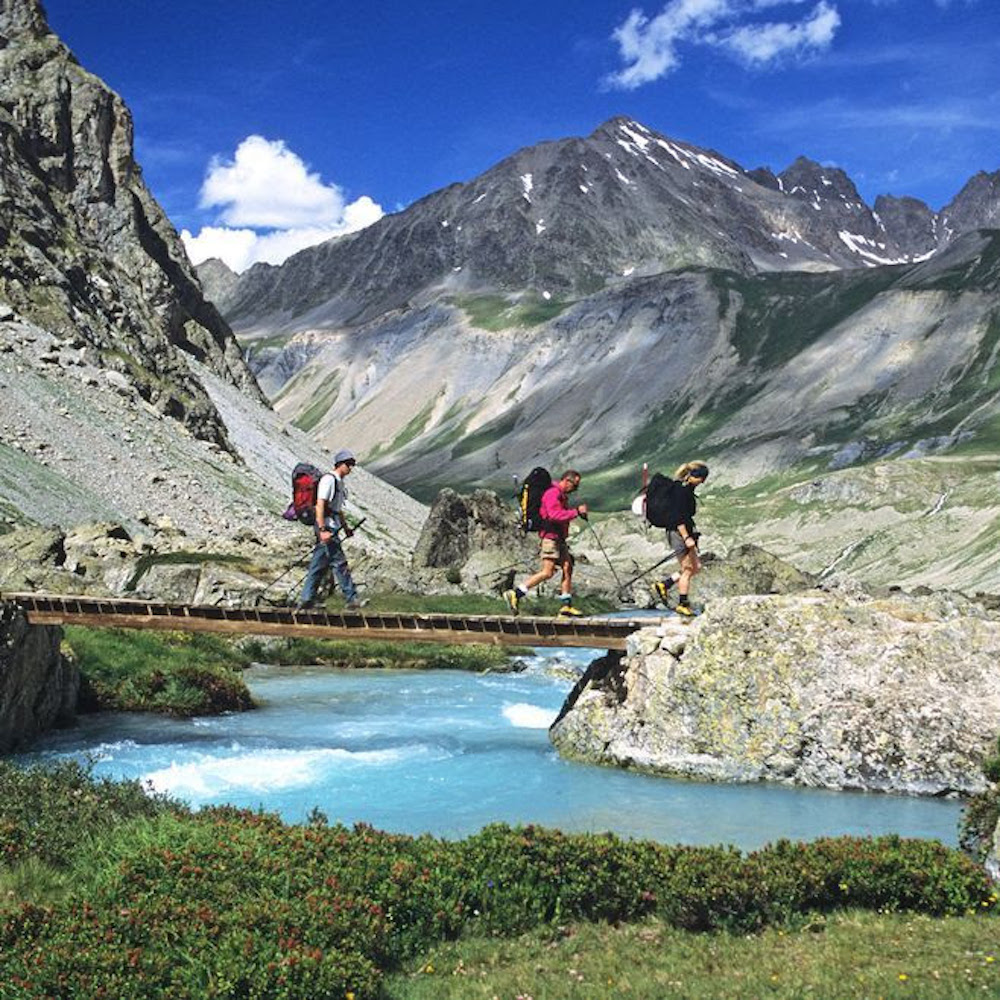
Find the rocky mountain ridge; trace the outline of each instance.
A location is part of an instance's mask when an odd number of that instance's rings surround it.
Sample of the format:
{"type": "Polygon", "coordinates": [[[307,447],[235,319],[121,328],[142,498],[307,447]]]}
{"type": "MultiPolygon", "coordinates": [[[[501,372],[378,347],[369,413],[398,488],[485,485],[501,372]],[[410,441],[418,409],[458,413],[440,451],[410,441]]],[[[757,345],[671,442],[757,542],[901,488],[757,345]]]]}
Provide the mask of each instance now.
{"type": "Polygon", "coordinates": [[[544,142],[521,150],[469,182],[451,185],[358,233],[303,250],[280,266],[256,264],[222,292],[219,304],[240,333],[275,333],[357,326],[393,310],[426,304],[431,298],[488,291],[533,293],[551,299],[575,299],[631,278],[699,265],[748,274],[764,270],[823,270],[913,262],[945,246],[959,234],[994,223],[1000,210],[1000,173],[975,177],[939,214],[915,199],[881,195],[874,210],[865,203],[844,171],[801,157],[780,174],[746,169],[721,154],[666,137],[633,120],[616,117],[587,137],[544,142]]]}
{"type": "Polygon", "coordinates": [[[729,503],[756,516],[730,524],[725,544],[754,540],[813,572],[864,565],[875,583],[892,581],[891,543],[905,550],[909,583],[968,586],[995,589],[1000,581],[983,545],[993,514],[977,505],[992,494],[989,461],[997,451],[998,237],[988,226],[997,220],[998,175],[977,174],[940,213],[914,199],[881,196],[870,210],[844,172],[801,158],[784,171],[746,170],[721,155],[670,140],[626,119],[615,119],[584,140],[567,140],[523,150],[477,179],[436,193],[368,232],[300,254],[284,266],[222,277],[240,304],[231,313],[262,386],[282,415],[322,442],[346,432],[377,472],[428,502],[440,487],[510,489],[511,480],[536,465],[583,468],[588,491],[606,510],[628,506],[643,462],[669,471],[694,453],[713,462],[713,486],[734,490],[729,503]],[[942,562],[908,554],[935,522],[924,514],[938,503],[966,529],[942,562]],[[823,534],[819,501],[807,533],[796,528],[803,511],[794,497],[831,477],[829,496],[841,496],[847,478],[857,504],[826,505],[829,538],[823,534]],[[866,473],[880,462],[893,486],[892,508],[880,507],[883,475],[866,473]],[[843,538],[844,518],[872,530],[843,538]],[[764,480],[772,502],[766,511],[758,497],[764,480]],[[960,492],[973,506],[949,510],[960,492]],[[952,486],[950,468],[963,468],[959,487],[952,486]],[[399,298],[379,299],[382,286],[399,298]]]}

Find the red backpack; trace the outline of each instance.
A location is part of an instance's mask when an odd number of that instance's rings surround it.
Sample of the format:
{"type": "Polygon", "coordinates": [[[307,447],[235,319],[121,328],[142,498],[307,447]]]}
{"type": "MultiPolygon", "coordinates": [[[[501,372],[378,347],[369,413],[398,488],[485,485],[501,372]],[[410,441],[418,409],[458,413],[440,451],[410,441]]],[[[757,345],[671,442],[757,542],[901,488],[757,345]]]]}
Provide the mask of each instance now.
{"type": "Polygon", "coordinates": [[[282,516],[288,520],[296,520],[304,524],[311,525],[315,524],[315,513],[318,485],[323,473],[317,466],[307,463],[298,463],[292,471],[292,500],[282,516]]]}

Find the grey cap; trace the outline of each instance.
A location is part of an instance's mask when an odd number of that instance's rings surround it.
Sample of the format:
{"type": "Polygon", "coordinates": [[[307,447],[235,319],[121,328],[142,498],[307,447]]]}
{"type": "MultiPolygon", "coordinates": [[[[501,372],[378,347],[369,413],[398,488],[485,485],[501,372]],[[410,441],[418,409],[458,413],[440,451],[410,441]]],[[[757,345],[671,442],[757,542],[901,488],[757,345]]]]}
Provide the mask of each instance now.
{"type": "Polygon", "coordinates": [[[345,462],[351,462],[356,463],[356,457],[350,450],[342,449],[335,454],[333,462],[334,467],[345,462]]]}

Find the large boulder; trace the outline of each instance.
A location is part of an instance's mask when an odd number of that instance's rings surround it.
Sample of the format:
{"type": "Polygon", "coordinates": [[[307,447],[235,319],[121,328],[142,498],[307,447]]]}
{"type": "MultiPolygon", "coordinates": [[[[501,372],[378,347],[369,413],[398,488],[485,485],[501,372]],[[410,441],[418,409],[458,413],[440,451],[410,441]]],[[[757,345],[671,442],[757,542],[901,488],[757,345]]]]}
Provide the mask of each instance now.
{"type": "Polygon", "coordinates": [[[414,570],[442,570],[452,583],[464,583],[472,589],[497,589],[490,584],[512,572],[514,568],[528,566],[537,553],[537,537],[521,533],[516,512],[502,501],[496,493],[488,490],[477,490],[466,496],[446,488],[442,489],[432,504],[416,545],[412,559],[414,570]]]}
{"type": "Polygon", "coordinates": [[[985,787],[982,765],[1000,733],[1000,688],[995,679],[1000,647],[1000,621],[980,605],[956,596],[911,597],[901,593],[880,599],[857,593],[811,591],[798,595],[729,598],[712,602],[679,642],[675,630],[664,637],[653,627],[631,637],[628,654],[616,668],[600,672],[580,691],[551,730],[551,738],[562,754],[598,763],[634,767],[662,774],[725,781],[769,780],[835,789],[859,789],[935,795],[976,793],[985,787]]]}
{"type": "Polygon", "coordinates": [[[62,630],[57,627],[29,625],[22,610],[9,602],[1,602],[0,607],[0,752],[7,752],[26,743],[48,728],[71,723],[75,716],[79,686],[79,674],[75,661],[61,653],[62,630]]]}

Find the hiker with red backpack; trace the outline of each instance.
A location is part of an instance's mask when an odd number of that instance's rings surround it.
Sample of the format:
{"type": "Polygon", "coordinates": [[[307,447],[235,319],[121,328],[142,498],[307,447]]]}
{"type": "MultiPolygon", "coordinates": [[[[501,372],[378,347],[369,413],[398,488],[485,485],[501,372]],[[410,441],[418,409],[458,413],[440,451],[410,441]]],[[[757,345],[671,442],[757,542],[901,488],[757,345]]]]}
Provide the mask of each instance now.
{"type": "Polygon", "coordinates": [[[344,481],[357,462],[352,452],[346,450],[338,451],[333,460],[333,471],[322,476],[317,484],[313,524],[316,541],[298,605],[298,609],[308,609],[314,605],[318,588],[327,570],[331,569],[344,595],[347,609],[358,609],[365,603],[359,599],[339,537],[341,530],[348,539],[354,534],[343,515],[343,510],[348,494],[347,486],[344,481]]]}
{"type": "MultiPolygon", "coordinates": [[[[574,470],[566,470],[558,481],[553,482],[542,492],[538,507],[538,532],[540,539],[541,568],[522,584],[504,592],[504,598],[514,615],[518,613],[519,603],[531,588],[553,577],[558,566],[562,572],[559,617],[577,617],[583,614],[572,605],[572,575],[574,559],[567,542],[570,521],[578,517],[588,518],[588,506],[584,502],[572,508],[568,502],[569,496],[580,486],[581,474],[574,470]]],[[[531,523],[534,528],[535,520],[532,516],[531,523]]]]}

